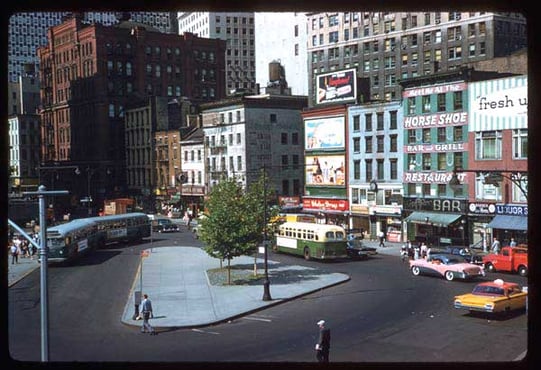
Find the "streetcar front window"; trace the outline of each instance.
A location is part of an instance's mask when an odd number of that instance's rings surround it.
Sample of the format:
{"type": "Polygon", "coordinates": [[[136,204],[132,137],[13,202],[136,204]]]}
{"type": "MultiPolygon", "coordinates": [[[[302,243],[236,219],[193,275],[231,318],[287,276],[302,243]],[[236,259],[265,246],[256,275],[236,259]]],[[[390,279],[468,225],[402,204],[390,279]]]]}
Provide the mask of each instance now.
{"type": "Polygon", "coordinates": [[[49,238],[48,237],[47,242],[48,247],[52,248],[53,247],[61,247],[65,245],[64,242],[64,238],[49,238]]]}

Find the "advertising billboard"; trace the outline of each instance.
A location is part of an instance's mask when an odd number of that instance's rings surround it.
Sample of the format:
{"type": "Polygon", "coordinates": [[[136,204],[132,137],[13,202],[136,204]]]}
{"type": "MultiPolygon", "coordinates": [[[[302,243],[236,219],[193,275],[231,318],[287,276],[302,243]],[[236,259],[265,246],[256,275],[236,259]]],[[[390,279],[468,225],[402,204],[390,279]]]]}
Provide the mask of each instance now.
{"type": "Polygon", "coordinates": [[[306,186],[312,186],[316,185],[327,186],[345,186],[345,155],[341,155],[310,155],[306,156],[306,177],[306,186]]]}
{"type": "Polygon", "coordinates": [[[305,121],[305,150],[331,149],[345,149],[345,117],[331,117],[329,118],[324,118],[305,121]]]}
{"type": "Polygon", "coordinates": [[[316,99],[316,105],[321,104],[351,101],[356,101],[357,97],[357,82],[356,69],[347,69],[345,70],[337,71],[321,74],[316,77],[316,88],[317,92],[316,99]]]}

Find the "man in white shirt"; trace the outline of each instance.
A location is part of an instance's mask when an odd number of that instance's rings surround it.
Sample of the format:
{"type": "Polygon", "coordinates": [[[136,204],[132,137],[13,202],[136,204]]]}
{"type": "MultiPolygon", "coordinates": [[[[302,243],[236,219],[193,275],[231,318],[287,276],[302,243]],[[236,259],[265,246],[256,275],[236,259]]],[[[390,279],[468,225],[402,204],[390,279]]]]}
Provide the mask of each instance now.
{"type": "Polygon", "coordinates": [[[143,315],[143,324],[141,330],[142,333],[145,333],[147,329],[148,331],[151,335],[156,335],[156,333],[152,326],[150,325],[149,320],[152,316],[153,318],[153,313],[152,304],[147,294],[143,294],[144,299],[141,303],[141,311],[143,315]]]}

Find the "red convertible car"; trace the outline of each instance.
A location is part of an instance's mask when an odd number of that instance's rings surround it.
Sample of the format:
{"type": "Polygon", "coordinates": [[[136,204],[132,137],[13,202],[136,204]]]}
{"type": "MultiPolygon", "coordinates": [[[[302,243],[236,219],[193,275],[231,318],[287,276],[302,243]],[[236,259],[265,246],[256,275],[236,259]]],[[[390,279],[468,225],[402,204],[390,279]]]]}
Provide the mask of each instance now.
{"type": "Polygon", "coordinates": [[[480,276],[485,276],[484,268],[481,266],[466,262],[461,257],[448,254],[433,254],[426,259],[409,260],[410,268],[413,275],[417,276],[422,274],[443,277],[450,282],[456,278],[467,280],[480,276]]]}

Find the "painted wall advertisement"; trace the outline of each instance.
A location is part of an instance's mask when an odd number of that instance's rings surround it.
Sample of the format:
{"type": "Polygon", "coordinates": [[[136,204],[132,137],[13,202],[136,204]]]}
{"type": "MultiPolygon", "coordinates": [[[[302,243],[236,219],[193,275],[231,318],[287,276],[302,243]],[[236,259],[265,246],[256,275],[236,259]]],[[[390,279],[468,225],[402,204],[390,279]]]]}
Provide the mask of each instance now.
{"type": "Polygon", "coordinates": [[[327,211],[348,211],[349,207],[349,204],[347,200],[336,200],[317,198],[303,198],[303,208],[305,209],[327,211]]]}
{"type": "Polygon", "coordinates": [[[345,118],[343,117],[334,117],[309,120],[305,120],[305,150],[330,149],[341,149],[345,148],[345,118]]]}
{"type": "Polygon", "coordinates": [[[305,182],[307,186],[320,185],[327,186],[331,185],[341,186],[345,185],[345,155],[320,155],[316,156],[308,155],[306,158],[306,178],[305,182]]]}
{"type": "Polygon", "coordinates": [[[317,88],[316,104],[331,103],[350,101],[355,101],[357,97],[357,84],[356,69],[346,69],[348,70],[337,71],[330,73],[319,74],[316,79],[316,90],[317,88]]]}

